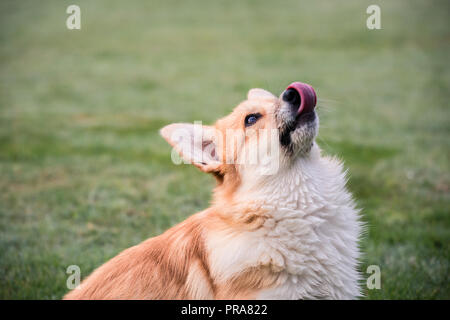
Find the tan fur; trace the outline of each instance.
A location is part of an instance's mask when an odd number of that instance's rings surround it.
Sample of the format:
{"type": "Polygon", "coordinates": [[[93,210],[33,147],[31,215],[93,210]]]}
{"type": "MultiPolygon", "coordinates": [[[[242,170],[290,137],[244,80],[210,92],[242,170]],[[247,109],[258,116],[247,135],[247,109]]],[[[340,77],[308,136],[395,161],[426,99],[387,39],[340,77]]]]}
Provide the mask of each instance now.
{"type": "Polygon", "coordinates": [[[93,272],[80,286],[67,294],[64,299],[243,299],[250,298],[259,289],[269,287],[275,283],[277,276],[271,273],[269,266],[253,267],[243,271],[240,275],[224,283],[217,282],[212,278],[205,243],[208,234],[215,231],[231,229],[243,231],[256,228],[261,225],[261,216],[254,212],[245,216],[246,210],[231,220],[228,215],[210,209],[192,216],[159,236],[145,241],[124,251],[93,272]]]}

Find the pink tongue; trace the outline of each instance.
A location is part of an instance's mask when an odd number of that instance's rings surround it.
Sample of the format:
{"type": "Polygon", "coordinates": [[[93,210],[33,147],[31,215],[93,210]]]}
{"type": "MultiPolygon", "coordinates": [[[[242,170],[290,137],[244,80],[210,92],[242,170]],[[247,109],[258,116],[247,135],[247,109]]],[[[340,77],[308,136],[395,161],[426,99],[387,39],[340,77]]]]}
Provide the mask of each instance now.
{"type": "Polygon", "coordinates": [[[300,113],[313,111],[316,105],[317,99],[316,94],[313,88],[309,85],[305,83],[298,82],[294,82],[287,87],[286,90],[292,88],[294,89],[300,94],[301,100],[300,106],[297,113],[300,114],[300,113]]]}

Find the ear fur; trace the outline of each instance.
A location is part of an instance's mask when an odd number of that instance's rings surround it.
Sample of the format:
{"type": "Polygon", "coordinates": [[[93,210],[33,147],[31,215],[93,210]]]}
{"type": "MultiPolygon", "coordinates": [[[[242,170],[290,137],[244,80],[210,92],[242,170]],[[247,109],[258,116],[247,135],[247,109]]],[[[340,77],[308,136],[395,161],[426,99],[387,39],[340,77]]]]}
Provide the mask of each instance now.
{"type": "Polygon", "coordinates": [[[270,92],[266,90],[259,88],[254,88],[249,90],[247,96],[248,100],[257,99],[269,99],[278,98],[270,92]]]}
{"type": "MultiPolygon", "coordinates": [[[[163,127],[160,131],[161,136],[165,139],[184,160],[185,163],[190,163],[197,167],[204,172],[211,173],[219,171],[220,167],[222,163],[219,159],[216,137],[215,128],[210,126],[204,126],[199,124],[179,123],[175,123],[163,127]]],[[[172,152],[172,161],[174,155],[172,152]]]]}

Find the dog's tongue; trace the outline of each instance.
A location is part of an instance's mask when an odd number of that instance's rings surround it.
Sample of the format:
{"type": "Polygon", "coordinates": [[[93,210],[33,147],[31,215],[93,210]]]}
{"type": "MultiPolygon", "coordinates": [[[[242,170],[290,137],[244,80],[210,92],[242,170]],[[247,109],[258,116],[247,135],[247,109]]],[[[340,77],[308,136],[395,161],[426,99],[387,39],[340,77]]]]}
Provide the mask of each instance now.
{"type": "Polygon", "coordinates": [[[287,87],[286,90],[292,88],[296,90],[300,95],[301,99],[301,102],[299,108],[297,112],[299,114],[304,112],[306,113],[311,111],[315,108],[317,100],[316,94],[313,88],[308,84],[300,82],[294,82],[287,87]]]}

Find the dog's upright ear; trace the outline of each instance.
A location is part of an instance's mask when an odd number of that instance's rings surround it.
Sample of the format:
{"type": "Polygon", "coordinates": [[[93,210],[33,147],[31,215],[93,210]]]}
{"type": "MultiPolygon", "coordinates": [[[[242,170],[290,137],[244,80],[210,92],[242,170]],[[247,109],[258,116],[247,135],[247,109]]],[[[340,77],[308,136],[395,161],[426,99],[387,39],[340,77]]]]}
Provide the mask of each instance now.
{"type": "Polygon", "coordinates": [[[259,99],[274,99],[278,98],[270,92],[266,90],[259,88],[254,88],[249,90],[247,96],[248,100],[259,99]]]}
{"type": "Polygon", "coordinates": [[[220,166],[222,165],[222,161],[220,160],[218,144],[219,138],[216,129],[213,127],[199,124],[179,123],[175,123],[163,127],[160,131],[161,136],[173,147],[171,158],[173,162],[177,164],[181,164],[181,159],[177,156],[180,155],[186,163],[192,164],[204,172],[211,173],[220,171],[220,166]]]}

